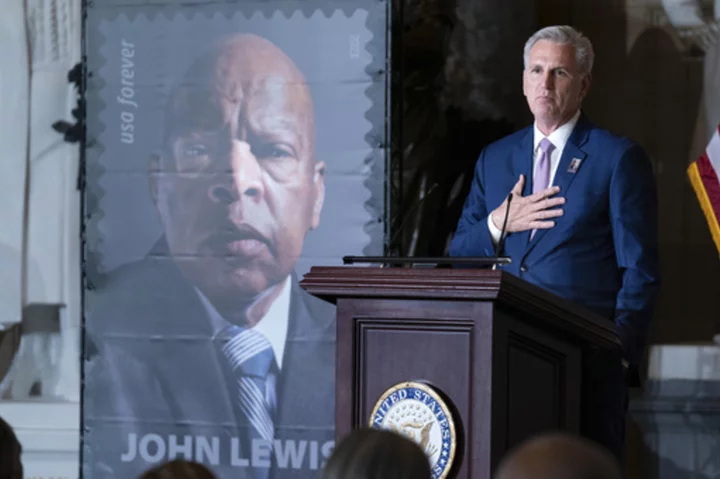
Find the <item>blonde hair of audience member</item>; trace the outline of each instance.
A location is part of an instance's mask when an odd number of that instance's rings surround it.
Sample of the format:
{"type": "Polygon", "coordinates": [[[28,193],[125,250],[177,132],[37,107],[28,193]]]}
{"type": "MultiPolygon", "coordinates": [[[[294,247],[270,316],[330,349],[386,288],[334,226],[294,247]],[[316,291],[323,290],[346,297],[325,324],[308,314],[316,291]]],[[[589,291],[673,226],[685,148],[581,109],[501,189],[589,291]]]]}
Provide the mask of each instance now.
{"type": "Polygon", "coordinates": [[[356,430],[341,441],[332,454],[323,473],[323,479],[431,479],[430,461],[421,448],[414,442],[394,432],[383,430],[365,428],[356,430]]]}
{"type": "Polygon", "coordinates": [[[12,428],[7,422],[0,418],[0,479],[23,479],[23,469],[21,459],[22,448],[12,428]]]}
{"type": "Polygon", "coordinates": [[[184,460],[175,460],[167,462],[148,470],[141,475],[138,479],[216,479],[216,476],[205,466],[196,462],[184,460]]]}
{"type": "Polygon", "coordinates": [[[607,450],[589,440],[565,433],[551,433],[537,436],[522,443],[503,458],[494,479],[620,479],[622,475],[618,462],[607,450]]]}

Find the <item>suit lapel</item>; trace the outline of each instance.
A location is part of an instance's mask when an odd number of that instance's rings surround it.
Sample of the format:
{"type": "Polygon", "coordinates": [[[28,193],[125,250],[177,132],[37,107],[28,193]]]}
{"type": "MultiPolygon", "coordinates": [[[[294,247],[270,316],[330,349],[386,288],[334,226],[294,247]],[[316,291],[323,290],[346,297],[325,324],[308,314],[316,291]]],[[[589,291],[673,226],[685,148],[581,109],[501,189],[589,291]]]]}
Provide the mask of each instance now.
{"type": "MultiPolygon", "coordinates": [[[[587,154],[581,147],[587,140],[591,126],[589,122],[582,113],[579,119],[565,146],[553,180],[553,186],[560,186],[560,191],[557,196],[563,196],[567,197],[568,191],[573,181],[576,177],[579,169],[586,160],[587,154]]],[[[527,243],[527,247],[523,256],[523,261],[531,249],[548,233],[549,229],[538,229],[532,240],[527,243]]],[[[529,232],[528,230],[527,238],[529,241],[529,232]]]]}
{"type": "MultiPolygon", "coordinates": [[[[514,177],[513,186],[521,174],[525,176],[525,182],[522,195],[525,196],[532,194],[533,186],[532,155],[533,157],[533,128],[529,127],[526,131],[518,145],[512,153],[511,160],[514,177]]],[[[506,235],[505,249],[510,256],[514,252],[520,252],[524,251],[524,246],[528,244],[530,232],[526,231],[515,234],[506,235]]]]}
{"type": "Polygon", "coordinates": [[[305,421],[307,425],[324,423],[326,418],[334,419],[334,415],[328,415],[328,411],[334,409],[334,369],[335,347],[334,306],[311,296],[300,288],[293,276],[289,327],[280,385],[278,419],[284,423],[287,419],[305,421]]]}
{"type": "MultiPolygon", "coordinates": [[[[192,419],[199,424],[232,425],[238,422],[234,394],[234,385],[229,384],[230,372],[226,362],[221,360],[218,346],[214,340],[210,317],[192,286],[187,283],[173,261],[160,261],[161,265],[151,260],[152,269],[162,270],[163,283],[161,289],[152,293],[162,301],[157,306],[157,314],[163,318],[161,329],[169,338],[159,344],[157,349],[153,351],[153,366],[165,395],[168,407],[175,418],[182,420],[192,419]],[[205,394],[206,391],[216,391],[216,394],[205,394]]],[[[162,239],[151,252],[165,259],[166,244],[162,239]]],[[[198,434],[207,434],[207,430],[201,430],[198,434]]],[[[158,257],[151,254],[150,258],[158,257]]]]}
{"type": "Polygon", "coordinates": [[[306,474],[307,468],[316,471],[322,466],[324,452],[320,449],[328,442],[334,440],[335,336],[335,310],[334,306],[310,295],[299,287],[297,280],[293,275],[288,333],[278,391],[278,411],[275,423],[276,438],[286,445],[290,442],[306,445],[302,463],[303,472],[277,464],[272,479],[291,479],[306,474]]]}
{"type": "Polygon", "coordinates": [[[166,352],[159,374],[165,381],[169,395],[168,400],[177,418],[189,418],[196,417],[198,403],[177,392],[188,389],[202,398],[205,408],[202,412],[204,419],[217,425],[227,425],[239,422],[236,409],[236,390],[228,381],[231,373],[226,365],[220,362],[219,352],[211,339],[197,339],[205,344],[197,344],[191,354],[179,348],[166,352]],[[215,394],[200,393],[214,390],[215,394]],[[187,373],[193,374],[188,378],[187,373]]]}

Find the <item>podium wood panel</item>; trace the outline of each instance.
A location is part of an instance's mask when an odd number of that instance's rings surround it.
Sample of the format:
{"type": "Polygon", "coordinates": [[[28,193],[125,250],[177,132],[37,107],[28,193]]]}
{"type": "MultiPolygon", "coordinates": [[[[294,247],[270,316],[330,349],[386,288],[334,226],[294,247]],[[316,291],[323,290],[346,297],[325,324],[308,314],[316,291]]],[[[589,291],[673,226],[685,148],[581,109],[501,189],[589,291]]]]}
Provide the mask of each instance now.
{"type": "Polygon", "coordinates": [[[310,293],[337,304],[336,437],[340,440],[352,430],[367,425],[376,400],[390,387],[403,381],[425,381],[441,392],[453,409],[459,440],[453,478],[491,479],[492,471],[509,448],[536,432],[560,429],[581,432],[583,408],[583,358],[587,351],[617,348],[619,343],[610,323],[504,272],[473,269],[418,269],[398,268],[314,267],[300,284],[310,293]]]}
{"type": "MultiPolygon", "coordinates": [[[[473,318],[489,315],[492,305],[488,303],[467,303],[456,305],[446,301],[414,301],[380,300],[367,307],[362,300],[347,300],[338,307],[338,338],[352,337],[351,346],[338,351],[336,394],[344,395],[336,400],[336,436],[340,438],[359,426],[367,425],[376,400],[392,385],[409,380],[427,381],[449,398],[453,407],[459,432],[467,444],[473,444],[474,454],[490,456],[490,446],[486,441],[472,441],[488,435],[490,429],[491,407],[486,390],[491,379],[490,370],[486,368],[477,368],[469,358],[485,358],[489,363],[491,355],[491,331],[478,327],[473,318]],[[476,417],[476,427],[465,427],[476,417]]],[[[461,475],[464,469],[470,470],[470,465],[459,460],[461,475]]],[[[459,447],[457,455],[462,456],[465,452],[459,447]]]]}

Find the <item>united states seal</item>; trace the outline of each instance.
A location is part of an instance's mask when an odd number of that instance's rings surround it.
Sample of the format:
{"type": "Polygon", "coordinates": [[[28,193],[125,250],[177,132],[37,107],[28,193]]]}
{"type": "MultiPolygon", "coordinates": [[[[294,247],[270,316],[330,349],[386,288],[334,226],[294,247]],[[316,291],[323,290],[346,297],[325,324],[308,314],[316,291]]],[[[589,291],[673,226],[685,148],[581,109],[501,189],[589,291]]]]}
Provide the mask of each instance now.
{"type": "Polygon", "coordinates": [[[377,401],[370,416],[370,427],[390,430],[400,434],[414,441],[425,451],[431,465],[433,479],[445,479],[450,471],[455,457],[457,438],[455,423],[448,405],[433,387],[421,382],[401,382],[386,390],[377,401]]]}

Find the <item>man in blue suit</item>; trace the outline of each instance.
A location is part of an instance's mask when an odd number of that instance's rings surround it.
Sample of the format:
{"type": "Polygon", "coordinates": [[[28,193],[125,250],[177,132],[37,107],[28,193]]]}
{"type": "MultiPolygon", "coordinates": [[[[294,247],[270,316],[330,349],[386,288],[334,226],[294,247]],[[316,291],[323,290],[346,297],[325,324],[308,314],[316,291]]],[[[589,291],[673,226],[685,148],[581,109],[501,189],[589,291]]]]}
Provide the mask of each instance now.
{"type": "Polygon", "coordinates": [[[602,372],[593,392],[595,418],[586,427],[587,434],[605,445],[622,459],[627,393],[625,377],[628,369],[634,370],[640,361],[660,284],[658,244],[657,195],[651,163],[641,147],[631,141],[594,126],[581,111],[581,104],[590,87],[593,52],[591,41],[569,26],[552,26],[536,32],[526,43],[524,53],[523,91],[535,119],[534,124],[486,147],[477,161],[473,183],[450,248],[451,256],[493,256],[499,244],[503,222],[507,213],[507,223],[503,254],[513,258],[506,270],[559,296],[585,306],[614,322],[623,346],[623,358],[604,358],[593,365],[602,372]]]}

